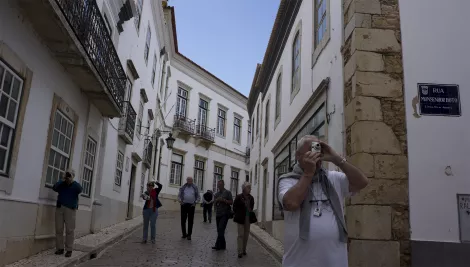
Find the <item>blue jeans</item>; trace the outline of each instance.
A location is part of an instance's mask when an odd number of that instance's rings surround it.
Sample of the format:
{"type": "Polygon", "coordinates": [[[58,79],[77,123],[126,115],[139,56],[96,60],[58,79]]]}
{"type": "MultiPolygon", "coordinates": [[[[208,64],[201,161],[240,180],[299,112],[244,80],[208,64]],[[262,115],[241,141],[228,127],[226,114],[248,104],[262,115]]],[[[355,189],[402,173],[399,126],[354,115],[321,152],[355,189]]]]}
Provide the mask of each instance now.
{"type": "Polygon", "coordinates": [[[156,234],[156,220],[158,216],[158,209],[155,210],[155,213],[151,208],[149,209],[144,209],[143,212],[143,221],[144,219],[143,226],[143,240],[146,241],[148,237],[148,230],[149,224],[150,222],[151,240],[153,241],[155,240],[156,234]]]}

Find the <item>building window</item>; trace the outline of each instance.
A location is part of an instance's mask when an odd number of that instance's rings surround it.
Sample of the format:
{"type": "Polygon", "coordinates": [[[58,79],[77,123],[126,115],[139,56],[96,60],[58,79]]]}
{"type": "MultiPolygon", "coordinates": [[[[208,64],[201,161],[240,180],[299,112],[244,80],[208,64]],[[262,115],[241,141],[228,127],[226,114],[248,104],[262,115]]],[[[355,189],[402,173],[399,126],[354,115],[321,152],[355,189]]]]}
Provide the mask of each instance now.
{"type": "Polygon", "coordinates": [[[267,139],[269,135],[269,115],[270,111],[269,113],[270,105],[270,100],[268,100],[266,104],[265,111],[265,139],[267,139]]]}
{"type": "Polygon", "coordinates": [[[204,177],[205,163],[204,161],[199,160],[195,160],[194,181],[200,192],[203,192],[204,177]]]}
{"type": "Polygon", "coordinates": [[[188,95],[188,91],[185,90],[181,88],[178,88],[177,104],[176,109],[176,114],[177,116],[185,118],[186,116],[187,107],[188,95]]]}
{"type": "Polygon", "coordinates": [[[149,116],[147,118],[147,126],[145,130],[145,134],[148,138],[150,131],[151,120],[149,116]]]}
{"type": "Polygon", "coordinates": [[[253,144],[252,135],[252,128],[251,130],[252,125],[250,121],[248,121],[248,130],[247,143],[251,141],[250,140],[252,141],[253,144]]]}
{"type": "Polygon", "coordinates": [[[257,184],[258,182],[258,166],[256,163],[255,167],[255,171],[254,184],[257,184]]]}
{"type": "Polygon", "coordinates": [[[239,176],[239,172],[234,170],[232,170],[231,175],[231,179],[230,190],[232,194],[232,196],[236,196],[238,193],[239,176]]]}
{"type": "Polygon", "coordinates": [[[83,189],[82,194],[89,197],[91,195],[91,191],[92,181],[94,171],[94,167],[96,152],[97,142],[90,137],[88,137],[85,152],[83,170],[81,182],[82,186],[83,189]]]}
{"type": "Polygon", "coordinates": [[[182,179],[183,161],[183,156],[178,154],[173,153],[172,155],[171,168],[170,175],[170,179],[169,184],[180,186],[181,184],[182,179]]]}
{"type": "Polygon", "coordinates": [[[112,29],[110,25],[111,25],[106,14],[103,14],[103,16],[108,32],[110,37],[112,37],[112,29]]]}
{"type": "Polygon", "coordinates": [[[258,138],[259,134],[259,103],[257,107],[256,118],[256,135],[258,138]]]}
{"type": "Polygon", "coordinates": [[[148,60],[149,52],[151,37],[151,31],[150,26],[148,26],[147,31],[145,46],[144,51],[144,58],[147,65],[148,60]]]}
{"type": "Polygon", "coordinates": [[[121,186],[122,178],[123,167],[124,159],[124,154],[120,151],[118,151],[117,158],[116,168],[115,177],[115,185],[120,186],[121,186]]]}
{"type": "Polygon", "coordinates": [[[213,192],[216,192],[217,188],[217,181],[222,180],[223,180],[223,167],[217,166],[215,166],[214,169],[213,189],[213,192]]]}
{"type": "Polygon", "coordinates": [[[250,170],[249,181],[251,184],[252,182],[252,170],[250,170]]]}
{"type": "Polygon", "coordinates": [[[241,143],[241,119],[240,119],[236,117],[234,119],[234,127],[233,140],[238,143],[241,143]]]}
{"type": "MultiPolygon", "coordinates": [[[[251,135],[251,142],[253,146],[254,143],[254,134],[251,132],[250,131],[251,135]]],[[[250,129],[255,126],[255,118],[253,118],[253,123],[252,121],[251,128],[250,129]]]]}
{"type": "Polygon", "coordinates": [[[202,99],[200,99],[199,102],[198,120],[199,125],[204,126],[208,125],[207,124],[208,105],[208,102],[202,99]]]}
{"type": "Polygon", "coordinates": [[[132,87],[133,85],[130,79],[127,76],[126,88],[126,92],[125,101],[131,101],[132,93],[132,87]]]}
{"type": "Polygon", "coordinates": [[[139,108],[138,115],[136,124],[137,130],[136,129],[137,135],[137,136],[140,140],[141,136],[142,132],[141,133],[142,127],[143,112],[144,108],[144,100],[142,96],[141,95],[139,108]]]}
{"type": "Polygon", "coordinates": [[[141,16],[143,5],[143,0],[135,0],[137,1],[136,10],[136,14],[134,18],[135,18],[135,25],[139,31],[140,25],[141,16]]]}
{"type": "Polygon", "coordinates": [[[281,100],[282,78],[282,74],[281,72],[278,76],[276,84],[276,95],[275,114],[275,118],[276,122],[280,117],[281,109],[281,100]]]}
{"type": "Polygon", "coordinates": [[[328,25],[327,24],[327,0],[315,0],[315,30],[314,34],[315,38],[315,48],[318,46],[323,39],[325,33],[326,33],[328,25]]]}
{"type": "Polygon", "coordinates": [[[225,131],[226,115],[226,111],[223,110],[219,108],[218,111],[217,128],[217,134],[224,137],[225,135],[225,131]]]}
{"type": "MultiPolygon", "coordinates": [[[[68,118],[60,111],[56,110],[55,114],[54,125],[52,140],[50,148],[48,165],[46,177],[46,185],[53,186],[64,174],[69,164],[70,156],[71,156],[72,138],[74,129],[74,125],[72,121],[68,118]]],[[[3,99],[5,95],[3,95],[2,98],[3,99]]]]}
{"type": "Polygon", "coordinates": [[[298,31],[295,36],[293,45],[292,64],[292,85],[291,92],[295,92],[294,93],[298,91],[300,87],[300,69],[301,59],[300,52],[301,44],[300,35],[300,31],[298,31]]]}
{"type": "Polygon", "coordinates": [[[18,116],[20,101],[23,89],[23,80],[12,72],[9,68],[0,61],[0,175],[8,175],[9,167],[9,163],[13,147],[13,141],[16,131],[17,118],[18,116]]]}
{"type": "Polygon", "coordinates": [[[145,186],[146,170],[143,169],[145,168],[142,168],[141,177],[140,193],[141,194],[145,193],[144,192],[145,186]]]}
{"type": "Polygon", "coordinates": [[[155,52],[154,57],[154,59],[152,69],[152,76],[151,81],[152,87],[154,86],[156,73],[156,72],[157,56],[155,52]]]}

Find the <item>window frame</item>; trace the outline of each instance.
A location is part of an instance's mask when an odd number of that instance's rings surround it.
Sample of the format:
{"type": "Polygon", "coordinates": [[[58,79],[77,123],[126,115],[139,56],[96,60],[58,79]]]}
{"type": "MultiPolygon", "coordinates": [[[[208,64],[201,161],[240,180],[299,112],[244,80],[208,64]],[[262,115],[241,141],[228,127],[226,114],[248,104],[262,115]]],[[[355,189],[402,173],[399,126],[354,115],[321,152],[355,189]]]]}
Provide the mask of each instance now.
{"type": "Polygon", "coordinates": [[[182,154],[177,153],[173,152],[171,157],[170,172],[169,184],[173,186],[181,186],[183,174],[184,166],[184,155],[182,154]],[[177,162],[173,160],[173,155],[176,155],[181,157],[181,162],[177,162]],[[176,171],[178,166],[180,167],[179,178],[179,183],[177,183],[177,181],[178,177],[174,176],[176,175],[176,171]],[[173,183],[172,181],[173,178],[173,183]]]}
{"type": "Polygon", "coordinates": [[[241,142],[242,123],[242,119],[236,116],[234,116],[233,134],[233,141],[238,144],[242,143],[241,142]],[[238,120],[238,125],[237,123],[238,120]]]}
{"type": "Polygon", "coordinates": [[[147,30],[145,45],[144,50],[144,58],[146,65],[148,64],[148,60],[150,47],[151,37],[151,30],[150,25],[149,23],[147,30]]]}
{"type": "Polygon", "coordinates": [[[219,180],[223,180],[224,172],[224,166],[219,165],[215,164],[214,167],[213,187],[213,192],[216,192],[217,190],[217,183],[219,180]],[[216,171],[220,169],[220,172],[216,171]]]}
{"type": "Polygon", "coordinates": [[[195,159],[194,172],[194,182],[198,188],[200,192],[203,192],[204,184],[204,178],[206,161],[199,159],[195,159]],[[198,174],[202,175],[201,176],[199,181],[198,174]],[[200,163],[199,165],[197,164],[200,163]],[[202,164],[202,168],[201,166],[202,164]]]}
{"type": "Polygon", "coordinates": [[[231,177],[230,190],[232,194],[232,195],[234,198],[237,194],[238,196],[239,178],[239,170],[236,170],[232,169],[231,172],[231,177]],[[235,192],[232,190],[235,189],[235,192]],[[235,174],[237,175],[234,175],[235,174]]]}
{"type": "Polygon", "coordinates": [[[176,112],[175,110],[177,116],[185,118],[187,117],[187,112],[189,95],[189,91],[180,87],[178,87],[177,97],[176,110],[176,112]],[[181,109],[181,106],[184,101],[184,115],[181,109]],[[184,97],[184,93],[185,91],[186,95],[184,97]]]}
{"type": "Polygon", "coordinates": [[[222,137],[226,137],[226,127],[227,111],[219,107],[217,111],[217,127],[216,132],[218,136],[222,137]],[[224,115],[221,115],[222,114],[224,115]]]}
{"type": "Polygon", "coordinates": [[[313,11],[312,9],[314,19],[313,23],[312,38],[312,46],[313,50],[312,55],[312,68],[314,67],[319,57],[329,42],[331,33],[330,32],[331,28],[330,17],[330,0],[315,0],[313,4],[313,11]],[[324,26],[321,40],[318,40],[318,31],[320,26],[324,26]],[[322,12],[322,16],[318,22],[318,11],[321,6],[325,7],[324,8],[324,12],[322,12]],[[319,3],[321,4],[319,7],[319,3]]]}
{"type": "Polygon", "coordinates": [[[137,118],[136,123],[136,131],[135,131],[138,138],[140,140],[142,136],[142,131],[141,133],[142,127],[143,115],[145,103],[143,98],[141,95],[140,98],[139,109],[137,118]]]}
{"type": "Polygon", "coordinates": [[[5,77],[8,71],[11,76],[11,82],[9,92],[7,99],[7,104],[5,112],[5,117],[0,117],[0,147],[5,148],[5,156],[3,164],[4,171],[0,169],[0,176],[5,177],[9,177],[11,161],[15,144],[15,138],[17,133],[20,114],[22,106],[22,100],[25,89],[24,86],[25,79],[24,79],[17,74],[14,69],[10,68],[7,64],[0,60],[0,68],[3,68],[3,72],[0,75],[0,100],[2,100],[6,97],[4,92],[3,86],[5,81],[5,77]],[[9,134],[6,146],[2,144],[1,138],[4,128],[9,128],[9,134]],[[16,104],[16,107],[14,113],[13,123],[8,118],[10,111],[10,104],[13,100],[16,104]],[[17,99],[13,99],[11,95],[15,81],[15,79],[19,81],[17,99]]]}
{"type": "Polygon", "coordinates": [[[301,78],[301,66],[302,62],[301,53],[302,48],[301,45],[301,29],[297,30],[294,36],[292,44],[292,51],[291,58],[292,56],[291,64],[292,62],[291,84],[291,102],[295,97],[300,90],[301,78]],[[296,59],[298,59],[298,65],[296,68],[296,59]],[[296,52],[296,47],[298,44],[298,49],[296,52]]]}
{"type": "Polygon", "coordinates": [[[91,136],[87,136],[86,146],[83,152],[84,154],[82,170],[81,177],[81,184],[83,189],[81,195],[85,197],[91,197],[91,193],[93,181],[93,179],[95,172],[95,167],[96,155],[98,144],[96,140],[94,140],[91,136]],[[89,181],[84,179],[87,172],[89,175],[89,181]],[[89,151],[90,143],[93,147],[94,145],[94,150],[89,151]],[[87,189],[89,189],[88,193],[87,189]]]}
{"type": "Polygon", "coordinates": [[[124,171],[124,153],[120,150],[118,148],[118,152],[116,158],[116,163],[114,185],[121,187],[122,185],[122,175],[124,171]],[[123,158],[122,159],[122,160],[119,159],[123,158]]]}
{"type": "Polygon", "coordinates": [[[269,97],[266,102],[265,107],[265,126],[264,132],[265,130],[264,138],[266,142],[269,138],[269,129],[270,105],[270,97],[269,97]]]}
{"type": "Polygon", "coordinates": [[[156,71],[157,59],[157,55],[155,51],[154,55],[154,59],[152,69],[152,76],[151,81],[152,87],[153,89],[155,85],[156,71]]]}
{"type": "Polygon", "coordinates": [[[280,71],[276,80],[276,86],[275,113],[275,128],[281,119],[281,112],[282,108],[281,104],[282,90],[282,70],[281,73],[280,71]]]}
{"type": "Polygon", "coordinates": [[[137,33],[139,33],[141,22],[141,18],[143,6],[143,1],[145,0],[137,0],[136,7],[136,13],[138,13],[134,16],[134,20],[137,31],[137,33]]]}
{"type": "Polygon", "coordinates": [[[144,193],[145,188],[146,172],[147,170],[143,167],[142,166],[141,175],[141,180],[140,191],[140,195],[144,193]]]}
{"type": "Polygon", "coordinates": [[[251,139],[251,144],[253,143],[252,138],[253,138],[252,135],[252,129],[251,120],[248,120],[248,130],[247,143],[248,145],[251,139]]]}
{"type": "Polygon", "coordinates": [[[203,126],[207,126],[208,124],[208,116],[209,108],[208,110],[209,105],[209,101],[206,100],[202,98],[199,99],[198,112],[198,124],[203,126]],[[205,113],[204,117],[201,117],[203,112],[205,113]],[[202,122],[201,118],[204,118],[203,122],[202,122]],[[205,102],[206,106],[203,105],[205,102]]]}
{"type": "Polygon", "coordinates": [[[256,136],[258,139],[259,135],[259,116],[260,106],[259,102],[257,106],[256,117],[256,136]]]}

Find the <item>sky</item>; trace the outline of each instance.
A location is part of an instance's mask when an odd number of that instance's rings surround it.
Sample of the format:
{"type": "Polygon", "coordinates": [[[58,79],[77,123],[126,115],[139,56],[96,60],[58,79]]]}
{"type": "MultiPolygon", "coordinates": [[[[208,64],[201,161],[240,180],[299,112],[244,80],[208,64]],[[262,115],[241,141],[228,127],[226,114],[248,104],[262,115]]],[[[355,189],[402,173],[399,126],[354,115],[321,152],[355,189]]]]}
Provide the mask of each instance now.
{"type": "Polygon", "coordinates": [[[279,0],[169,0],[168,4],[175,7],[176,27],[179,52],[192,60],[246,96],[248,96],[257,64],[262,62],[280,2],[279,0]]]}

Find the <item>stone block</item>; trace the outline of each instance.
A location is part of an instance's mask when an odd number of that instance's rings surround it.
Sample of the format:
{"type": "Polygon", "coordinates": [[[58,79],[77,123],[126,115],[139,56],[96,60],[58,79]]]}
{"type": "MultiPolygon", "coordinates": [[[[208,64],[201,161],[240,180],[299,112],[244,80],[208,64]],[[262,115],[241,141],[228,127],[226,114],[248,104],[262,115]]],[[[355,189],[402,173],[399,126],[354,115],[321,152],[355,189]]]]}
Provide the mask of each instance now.
{"type": "Polygon", "coordinates": [[[410,238],[410,229],[409,212],[409,208],[406,206],[394,205],[392,209],[392,220],[391,218],[392,226],[392,239],[395,240],[409,240],[410,238]]]}
{"type": "Polygon", "coordinates": [[[349,162],[358,168],[368,177],[373,177],[374,175],[374,163],[373,157],[371,154],[363,153],[359,153],[352,155],[348,160],[349,162]]]}
{"type": "Polygon", "coordinates": [[[381,104],[379,99],[371,97],[367,97],[357,96],[345,107],[344,118],[345,116],[345,123],[346,127],[350,126],[354,123],[360,121],[382,121],[383,119],[381,108],[381,104]]]}
{"type": "Polygon", "coordinates": [[[357,13],[370,14],[382,14],[381,3],[380,5],[380,0],[352,0],[354,1],[350,1],[349,7],[347,4],[346,2],[345,9],[344,19],[345,23],[349,22],[355,16],[353,15],[357,13]]]}
{"type": "Polygon", "coordinates": [[[352,54],[357,50],[365,51],[378,52],[401,52],[401,46],[396,38],[394,30],[382,29],[355,28],[352,34],[352,54]]]}
{"type": "Polygon", "coordinates": [[[371,178],[367,187],[362,190],[351,197],[351,204],[354,205],[358,204],[369,205],[390,205],[394,204],[403,205],[408,205],[408,180],[398,180],[376,179],[371,178]]]}
{"type": "Polygon", "coordinates": [[[372,28],[381,29],[400,29],[400,21],[399,16],[389,16],[377,15],[373,15],[372,18],[371,22],[371,26],[372,28]]]}
{"type": "Polygon", "coordinates": [[[384,56],[385,70],[388,73],[403,73],[403,64],[401,54],[397,54],[393,55],[386,55],[384,56]]]}
{"type": "Polygon", "coordinates": [[[351,126],[351,152],[352,154],[364,152],[365,153],[390,154],[402,154],[400,144],[397,138],[390,127],[383,122],[375,121],[358,121],[351,126]]]}
{"type": "Polygon", "coordinates": [[[361,240],[351,240],[349,247],[349,267],[400,267],[400,246],[399,242],[395,241],[383,241],[361,240]]]}
{"type": "Polygon", "coordinates": [[[403,155],[374,155],[374,177],[377,178],[400,179],[406,179],[408,176],[408,158],[403,155]]]}
{"type": "Polygon", "coordinates": [[[394,98],[401,97],[403,93],[403,83],[401,78],[399,75],[395,75],[383,73],[373,72],[368,72],[356,71],[352,79],[353,92],[353,97],[357,95],[367,96],[382,97],[394,98]]]}
{"type": "Polygon", "coordinates": [[[384,240],[389,240],[392,236],[392,209],[390,206],[368,205],[354,205],[346,207],[348,216],[347,223],[347,227],[350,238],[384,240]]]}
{"type": "Polygon", "coordinates": [[[352,77],[356,71],[360,71],[379,72],[385,70],[383,56],[380,54],[372,52],[356,51],[351,57],[349,61],[346,64],[344,68],[344,81],[348,81],[352,77]]]}
{"type": "Polygon", "coordinates": [[[371,28],[372,26],[372,15],[368,14],[357,13],[353,13],[350,21],[346,24],[344,34],[344,40],[348,39],[350,35],[351,35],[355,28],[371,28]]]}

